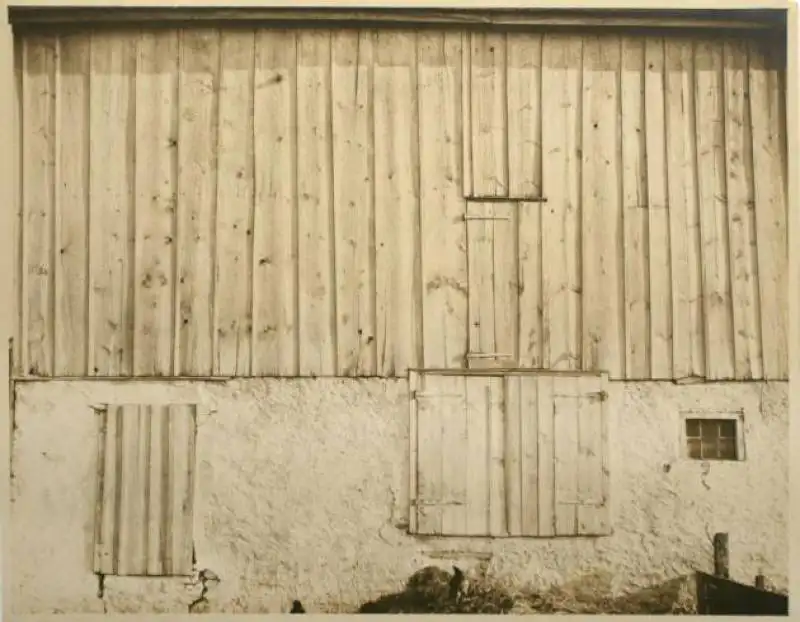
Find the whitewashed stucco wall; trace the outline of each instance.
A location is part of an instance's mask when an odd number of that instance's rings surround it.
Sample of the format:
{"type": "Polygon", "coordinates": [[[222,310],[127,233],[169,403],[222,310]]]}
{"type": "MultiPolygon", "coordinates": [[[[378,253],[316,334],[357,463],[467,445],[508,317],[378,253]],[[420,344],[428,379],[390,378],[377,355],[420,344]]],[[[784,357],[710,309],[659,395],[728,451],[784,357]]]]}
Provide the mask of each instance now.
{"type": "Polygon", "coordinates": [[[198,568],[211,568],[222,580],[207,595],[212,610],[255,613],[285,611],[292,598],[300,598],[310,611],[346,611],[367,600],[400,587],[414,570],[431,563],[452,563],[430,557],[431,552],[459,550],[465,553],[458,563],[470,564],[469,553],[491,553],[490,571],[514,581],[543,585],[568,581],[590,573],[609,575],[613,590],[629,590],[658,583],[691,571],[712,569],[712,533],[721,531],[730,533],[732,578],[750,583],[759,571],[778,587],[787,587],[788,403],[786,383],[741,383],[683,386],[666,383],[611,383],[610,434],[614,536],[596,539],[522,540],[413,539],[396,526],[407,518],[408,440],[407,383],[399,380],[261,379],[222,383],[112,382],[93,381],[22,383],[17,388],[11,544],[15,613],[82,612],[184,612],[200,592],[200,586],[185,579],[106,578],[100,599],[97,578],[91,573],[97,421],[89,405],[106,401],[203,401],[217,410],[201,421],[198,436],[198,503],[196,541],[198,568]],[[680,458],[680,408],[745,408],[746,462],[703,464],[680,458]]]}

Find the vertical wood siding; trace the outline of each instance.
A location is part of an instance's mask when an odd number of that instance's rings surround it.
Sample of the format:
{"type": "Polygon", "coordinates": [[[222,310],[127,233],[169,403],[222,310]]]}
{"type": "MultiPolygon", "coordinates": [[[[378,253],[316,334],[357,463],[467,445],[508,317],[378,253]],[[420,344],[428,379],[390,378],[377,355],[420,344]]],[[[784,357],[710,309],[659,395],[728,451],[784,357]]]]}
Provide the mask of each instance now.
{"type": "Polygon", "coordinates": [[[611,532],[606,399],[604,375],[564,373],[560,375],[463,375],[413,374],[412,413],[412,466],[414,481],[412,488],[412,531],[419,534],[505,537],[532,536],[604,535],[611,532]]]}
{"type": "Polygon", "coordinates": [[[784,62],[771,44],[756,40],[487,32],[189,29],[26,37],[17,43],[22,141],[18,287],[21,308],[15,364],[18,376],[404,376],[409,368],[530,367],[558,370],[607,370],[613,379],[787,379],[787,208],[784,62]]]}
{"type": "Polygon", "coordinates": [[[196,408],[191,405],[109,405],[100,412],[101,422],[98,467],[98,481],[94,569],[97,573],[115,575],[190,575],[193,563],[193,522],[196,408]]]}

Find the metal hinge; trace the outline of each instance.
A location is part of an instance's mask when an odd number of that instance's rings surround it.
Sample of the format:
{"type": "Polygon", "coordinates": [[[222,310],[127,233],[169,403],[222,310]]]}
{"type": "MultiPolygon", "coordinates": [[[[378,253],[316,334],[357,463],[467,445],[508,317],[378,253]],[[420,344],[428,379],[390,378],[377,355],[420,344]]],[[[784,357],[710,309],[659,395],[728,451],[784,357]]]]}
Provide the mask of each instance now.
{"type": "Polygon", "coordinates": [[[465,506],[466,503],[458,501],[446,501],[436,502],[430,501],[412,500],[411,505],[415,507],[425,507],[448,506],[465,506]]]}

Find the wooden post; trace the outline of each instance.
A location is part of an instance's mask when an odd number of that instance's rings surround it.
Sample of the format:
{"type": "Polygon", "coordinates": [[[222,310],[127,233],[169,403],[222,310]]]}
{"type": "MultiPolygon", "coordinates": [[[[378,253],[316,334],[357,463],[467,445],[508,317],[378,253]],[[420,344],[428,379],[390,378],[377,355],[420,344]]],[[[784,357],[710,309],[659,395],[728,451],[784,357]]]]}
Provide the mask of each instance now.
{"type": "Polygon", "coordinates": [[[714,574],[719,577],[725,578],[729,578],[729,560],[728,537],[728,533],[716,533],[713,538],[714,558],[714,574]]]}
{"type": "Polygon", "coordinates": [[[758,574],[755,578],[755,586],[757,589],[764,590],[765,588],[765,578],[763,574],[758,574]]]}

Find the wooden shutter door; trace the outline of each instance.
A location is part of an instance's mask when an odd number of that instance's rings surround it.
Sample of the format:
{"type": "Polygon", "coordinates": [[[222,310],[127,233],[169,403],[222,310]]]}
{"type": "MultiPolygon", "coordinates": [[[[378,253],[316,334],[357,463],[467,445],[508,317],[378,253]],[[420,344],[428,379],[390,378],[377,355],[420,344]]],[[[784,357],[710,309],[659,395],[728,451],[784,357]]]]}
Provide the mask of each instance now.
{"type": "Polygon", "coordinates": [[[190,575],[192,571],[196,416],[197,410],[193,404],[147,405],[127,404],[108,406],[100,412],[102,419],[99,447],[99,471],[94,569],[96,573],[123,576],[161,576],[190,575]]]}
{"type": "Polygon", "coordinates": [[[552,377],[552,406],[549,413],[552,418],[555,535],[602,535],[610,533],[608,490],[606,395],[604,377],[588,375],[571,377],[552,377]]]}
{"type": "Polygon", "coordinates": [[[415,476],[412,486],[411,532],[427,535],[506,536],[504,470],[503,379],[499,377],[450,375],[414,374],[412,378],[412,472],[415,476]]]}
{"type": "Polygon", "coordinates": [[[469,308],[469,351],[467,355],[468,366],[472,368],[492,367],[497,368],[511,368],[517,366],[518,303],[519,293],[517,238],[516,220],[518,207],[516,203],[470,202],[467,209],[469,308]]]}
{"type": "Polygon", "coordinates": [[[609,533],[607,449],[606,445],[605,378],[598,375],[509,374],[506,378],[506,474],[508,530],[510,536],[600,535],[609,533]]]}

